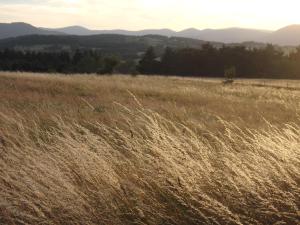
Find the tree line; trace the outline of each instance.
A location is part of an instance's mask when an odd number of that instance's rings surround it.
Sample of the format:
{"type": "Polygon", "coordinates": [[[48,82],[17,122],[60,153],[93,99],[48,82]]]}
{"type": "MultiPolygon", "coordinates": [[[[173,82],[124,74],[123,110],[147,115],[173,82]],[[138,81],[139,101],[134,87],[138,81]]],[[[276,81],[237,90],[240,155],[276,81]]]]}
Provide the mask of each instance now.
{"type": "Polygon", "coordinates": [[[192,76],[219,77],[223,77],[225,71],[229,68],[234,68],[236,72],[237,77],[246,78],[279,78],[300,79],[300,47],[290,54],[285,54],[281,51],[276,49],[273,45],[268,45],[264,48],[250,50],[245,47],[240,46],[236,47],[230,47],[224,46],[221,48],[214,48],[211,44],[206,44],[200,49],[175,49],[167,48],[162,56],[158,57],[151,46],[140,61],[138,67],[139,72],[143,74],[156,74],[169,75],[192,76]]]}
{"type": "Polygon", "coordinates": [[[162,75],[196,76],[215,77],[223,77],[227,68],[233,68],[236,72],[237,77],[246,78],[279,78],[300,79],[300,47],[290,54],[285,54],[272,45],[263,48],[250,50],[243,46],[233,47],[224,46],[221,48],[215,48],[209,44],[204,44],[201,49],[186,48],[178,49],[166,48],[161,55],[157,55],[153,47],[148,49],[141,59],[134,60],[130,59],[122,59],[112,55],[105,55],[100,51],[79,49],[72,52],[66,52],[62,51],[54,52],[20,51],[9,49],[0,51],[0,71],[25,71],[36,72],[75,73],[91,73],[106,74],[115,73],[134,74],[139,73],[149,75],[153,74],[162,75]]]}
{"type": "Polygon", "coordinates": [[[9,49],[4,49],[6,50],[0,51],[0,71],[19,71],[59,73],[91,73],[106,74],[113,73],[115,68],[119,63],[119,59],[114,56],[103,56],[100,51],[84,50],[76,50],[74,53],[61,51],[59,52],[47,52],[21,51],[17,51],[9,49]]]}

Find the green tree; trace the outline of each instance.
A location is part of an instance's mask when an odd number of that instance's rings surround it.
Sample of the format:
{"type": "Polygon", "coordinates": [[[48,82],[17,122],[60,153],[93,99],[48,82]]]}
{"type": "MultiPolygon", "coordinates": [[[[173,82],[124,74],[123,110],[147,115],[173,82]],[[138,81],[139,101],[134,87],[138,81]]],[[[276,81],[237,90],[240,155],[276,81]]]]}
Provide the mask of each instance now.
{"type": "Polygon", "coordinates": [[[120,62],[118,58],[114,56],[107,56],[109,57],[105,57],[103,61],[103,66],[100,70],[99,72],[98,70],[98,74],[112,74],[117,66],[120,62]]]}
{"type": "Polygon", "coordinates": [[[168,74],[175,74],[176,68],[174,63],[176,54],[170,47],[168,47],[166,48],[161,60],[161,71],[162,73],[167,75],[168,74]]]}
{"type": "Polygon", "coordinates": [[[138,70],[140,73],[145,74],[153,74],[158,73],[158,66],[159,64],[157,60],[155,59],[157,58],[155,54],[154,49],[153,47],[149,47],[148,49],[141,60],[139,61],[138,70]]]}
{"type": "Polygon", "coordinates": [[[137,74],[136,67],[136,62],[133,60],[132,60],[128,59],[130,60],[125,60],[119,63],[117,67],[115,69],[117,73],[125,74],[129,74],[133,75],[137,74]]]}
{"type": "Polygon", "coordinates": [[[236,70],[235,66],[231,66],[227,68],[224,71],[225,83],[231,83],[233,82],[235,77],[236,77],[236,70]]]}

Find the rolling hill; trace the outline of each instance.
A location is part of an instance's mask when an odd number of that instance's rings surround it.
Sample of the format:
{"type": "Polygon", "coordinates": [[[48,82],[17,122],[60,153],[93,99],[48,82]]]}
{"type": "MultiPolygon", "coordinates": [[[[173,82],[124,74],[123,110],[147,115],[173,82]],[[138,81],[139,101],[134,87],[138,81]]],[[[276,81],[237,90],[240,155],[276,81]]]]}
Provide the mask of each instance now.
{"type": "MultiPolygon", "coordinates": [[[[133,36],[114,34],[101,34],[99,35],[82,36],[72,35],[30,35],[0,40],[0,49],[11,48],[21,50],[54,51],[82,49],[89,49],[100,50],[104,54],[114,54],[128,58],[136,58],[139,54],[144,52],[148,47],[153,46],[158,54],[160,54],[164,51],[165,47],[178,48],[201,48],[203,44],[208,43],[204,41],[194,39],[175,37],[169,37],[157,35],[133,36]]],[[[221,47],[223,43],[211,43],[216,47],[221,47]]]]}
{"type": "Polygon", "coordinates": [[[265,37],[265,39],[262,39],[262,41],[276,44],[281,45],[300,45],[300,25],[291,25],[286,27],[285,27],[274,32],[265,37]]]}
{"type": "Polygon", "coordinates": [[[154,35],[160,35],[170,37],[180,37],[189,38],[207,41],[216,42],[231,43],[236,42],[255,41],[260,39],[271,33],[270,31],[250,29],[235,28],[221,29],[210,29],[200,30],[193,28],[186,29],[178,32],[168,29],[149,29],[137,31],[117,30],[90,30],[84,27],[78,26],[73,26],[69,27],[54,29],[49,29],[52,31],[62,32],[66,34],[73,35],[84,35],[107,34],[118,34],[134,36],[141,36],[153,34],[154,35]]]}
{"type": "Polygon", "coordinates": [[[172,37],[180,37],[196,39],[200,40],[213,42],[232,43],[255,42],[269,43],[281,45],[291,46],[295,46],[300,45],[300,25],[290,25],[275,31],[252,29],[237,28],[217,29],[205,29],[201,30],[193,28],[186,29],[178,32],[168,29],[157,29],[136,31],[118,30],[90,30],[86,28],[77,26],[63,28],[57,29],[53,29],[50,31],[55,31],[73,35],[82,35],[105,34],[117,34],[139,36],[147,35],[151,34],[172,37]]]}
{"type": "Polygon", "coordinates": [[[176,36],[176,32],[172,30],[168,29],[148,29],[137,31],[131,31],[119,29],[111,30],[91,30],[81,26],[68,26],[70,27],[59,28],[55,29],[43,28],[42,29],[50,31],[55,31],[64,33],[70,35],[76,35],[87,36],[91,35],[108,34],[116,34],[134,36],[155,35],[159,35],[171,37],[172,36],[176,36]]]}
{"type": "Polygon", "coordinates": [[[186,29],[178,32],[168,29],[148,29],[137,31],[119,30],[121,29],[109,30],[93,30],[80,26],[73,26],[55,29],[45,28],[38,28],[26,23],[0,23],[0,39],[29,35],[63,35],[67,36],[71,35],[84,36],[110,34],[132,36],[137,36],[156,35],[168,37],[177,37],[193,39],[212,42],[220,42],[228,44],[231,43],[256,42],[268,43],[293,46],[300,45],[300,25],[291,25],[280,29],[276,31],[237,28],[217,29],[208,29],[200,30],[193,28],[186,29]]]}
{"type": "Polygon", "coordinates": [[[258,41],[263,37],[267,36],[270,32],[270,31],[261,30],[249,29],[236,28],[220,29],[211,29],[199,30],[192,28],[178,32],[176,36],[183,37],[187,37],[199,39],[207,41],[211,41],[227,43],[239,43],[249,41],[258,41]]]}
{"type": "Polygon", "coordinates": [[[22,36],[35,34],[44,35],[62,35],[64,34],[57,31],[54,31],[46,30],[38,28],[26,23],[9,23],[11,24],[4,23],[0,23],[0,39],[4,39],[6,38],[22,36]]]}

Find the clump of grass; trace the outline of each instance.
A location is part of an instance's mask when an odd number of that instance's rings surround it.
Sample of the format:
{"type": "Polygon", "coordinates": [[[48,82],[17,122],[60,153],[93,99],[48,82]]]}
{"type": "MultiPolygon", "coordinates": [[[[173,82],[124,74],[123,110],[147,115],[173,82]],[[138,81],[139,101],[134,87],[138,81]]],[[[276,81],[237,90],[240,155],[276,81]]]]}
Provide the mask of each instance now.
{"type": "Polygon", "coordinates": [[[54,118],[47,129],[39,129],[38,122],[34,128],[29,125],[35,122],[18,116],[0,114],[0,200],[0,222],[8,224],[276,224],[299,224],[300,184],[300,127],[299,122],[278,127],[270,124],[263,130],[243,129],[220,118],[218,122],[225,132],[213,132],[207,127],[203,126],[196,131],[193,127],[169,120],[157,113],[139,106],[136,110],[121,107],[117,123],[113,125],[86,121],[66,121],[58,116],[54,118]]]}

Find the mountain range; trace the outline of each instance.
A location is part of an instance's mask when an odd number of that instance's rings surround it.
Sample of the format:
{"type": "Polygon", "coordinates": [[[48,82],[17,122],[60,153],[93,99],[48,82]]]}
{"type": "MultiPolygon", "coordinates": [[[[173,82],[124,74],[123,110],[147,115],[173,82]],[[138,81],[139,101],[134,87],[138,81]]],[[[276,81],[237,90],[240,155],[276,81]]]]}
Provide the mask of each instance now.
{"type": "Polygon", "coordinates": [[[48,31],[59,32],[71,35],[85,35],[108,34],[118,34],[134,36],[154,35],[158,35],[172,37],[180,37],[189,38],[207,41],[229,43],[235,43],[249,41],[255,41],[268,35],[271,31],[261,30],[248,29],[236,28],[232,28],[215,30],[211,29],[200,30],[193,28],[186,29],[178,32],[168,29],[150,29],[137,31],[119,30],[90,30],[84,27],[78,26],[72,26],[68,27],[55,29],[45,29],[48,31]]]}
{"type": "Polygon", "coordinates": [[[35,27],[29,24],[23,23],[0,23],[0,39],[36,34],[39,35],[71,35],[86,36],[102,34],[116,34],[133,36],[156,35],[171,37],[179,37],[196,39],[206,41],[215,42],[230,43],[255,42],[270,43],[280,45],[293,46],[300,45],[300,25],[291,25],[275,31],[238,28],[216,29],[208,29],[200,30],[193,28],[186,29],[179,32],[168,29],[152,29],[136,31],[120,30],[91,30],[81,26],[73,26],[55,29],[51,28],[43,28],[35,27]]]}

